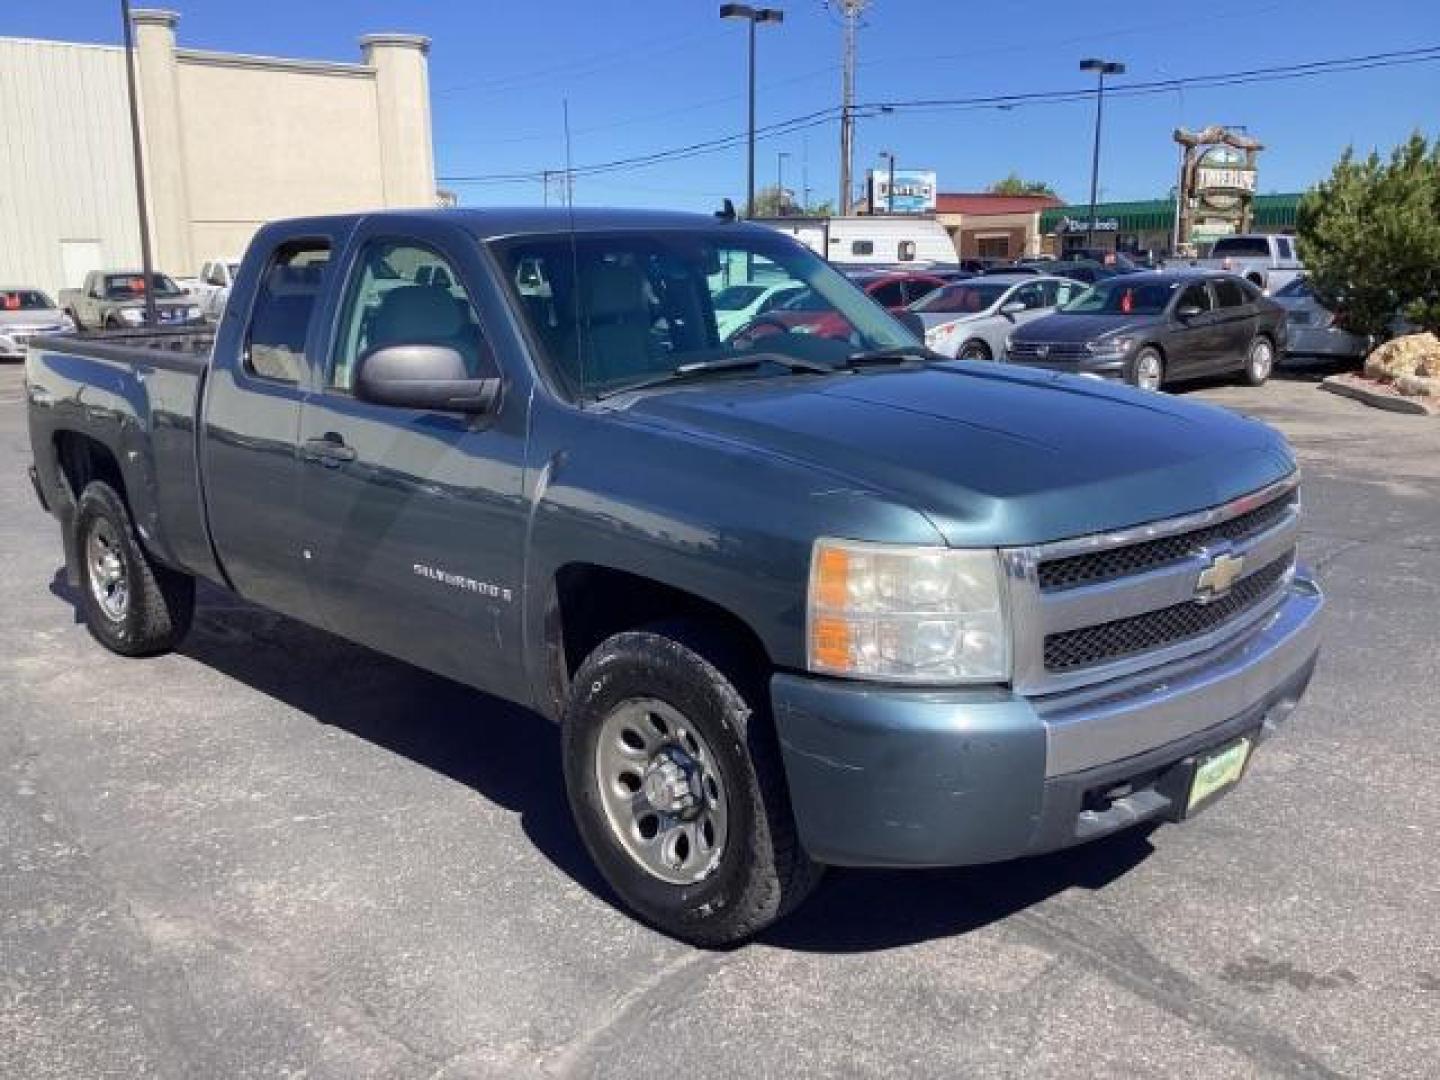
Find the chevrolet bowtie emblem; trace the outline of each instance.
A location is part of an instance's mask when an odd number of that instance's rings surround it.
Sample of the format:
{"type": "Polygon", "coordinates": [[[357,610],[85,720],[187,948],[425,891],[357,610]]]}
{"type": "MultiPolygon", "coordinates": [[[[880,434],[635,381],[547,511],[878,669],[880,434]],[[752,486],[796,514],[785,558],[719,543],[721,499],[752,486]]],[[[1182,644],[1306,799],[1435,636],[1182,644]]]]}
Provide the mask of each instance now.
{"type": "Polygon", "coordinates": [[[1042,344],[1036,347],[1036,352],[1037,356],[1044,357],[1048,355],[1050,348],[1048,344],[1042,344]]]}
{"type": "Polygon", "coordinates": [[[1201,603],[1207,603],[1221,598],[1227,594],[1244,571],[1245,557],[1221,554],[1212,558],[1206,569],[1200,574],[1197,582],[1195,599],[1201,603]]]}

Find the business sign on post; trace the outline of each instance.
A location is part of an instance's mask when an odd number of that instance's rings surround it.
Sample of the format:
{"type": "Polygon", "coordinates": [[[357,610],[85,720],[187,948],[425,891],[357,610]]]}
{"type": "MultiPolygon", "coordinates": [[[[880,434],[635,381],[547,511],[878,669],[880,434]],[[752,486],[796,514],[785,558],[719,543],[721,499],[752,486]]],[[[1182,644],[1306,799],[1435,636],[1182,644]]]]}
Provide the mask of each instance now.
{"type": "Polygon", "coordinates": [[[1257,189],[1257,156],[1264,146],[1256,139],[1223,126],[1213,125],[1198,132],[1176,129],[1174,139],[1183,149],[1180,177],[1179,218],[1174,239],[1178,248],[1184,250],[1196,244],[1250,229],[1254,197],[1257,189]]]}
{"type": "Polygon", "coordinates": [[[871,209],[873,213],[932,213],[936,208],[937,183],[935,170],[895,170],[894,175],[894,193],[890,189],[890,171],[886,169],[872,169],[869,176],[869,186],[871,194],[871,209]]]}

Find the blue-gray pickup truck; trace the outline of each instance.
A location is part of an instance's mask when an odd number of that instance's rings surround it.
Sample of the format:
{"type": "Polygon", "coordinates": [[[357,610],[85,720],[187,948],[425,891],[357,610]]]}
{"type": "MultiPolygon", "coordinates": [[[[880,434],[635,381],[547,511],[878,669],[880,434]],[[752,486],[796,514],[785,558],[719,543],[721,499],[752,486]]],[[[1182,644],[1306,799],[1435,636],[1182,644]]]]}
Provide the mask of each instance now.
{"type": "Polygon", "coordinates": [[[1196,813],[1241,779],[1254,752],[1297,705],[1316,663],[1322,595],[1296,560],[1300,478],[1287,443],[1268,427],[1215,408],[1056,373],[945,360],[793,238],[723,217],[617,211],[458,210],[381,213],[277,222],[258,232],[217,328],[81,334],[32,342],[26,372],[35,491],[61,525],[67,572],[94,638],[121,655],[170,650],[190,625],[197,580],[544,714],[561,724],[565,786],[582,840],[619,899],[650,924],[698,945],[733,943],[764,928],[803,901],[826,866],[938,867],[1009,860],[1196,813]],[[818,336],[761,317],[721,340],[713,297],[737,283],[793,284],[844,323],[846,335],[818,336]]]}

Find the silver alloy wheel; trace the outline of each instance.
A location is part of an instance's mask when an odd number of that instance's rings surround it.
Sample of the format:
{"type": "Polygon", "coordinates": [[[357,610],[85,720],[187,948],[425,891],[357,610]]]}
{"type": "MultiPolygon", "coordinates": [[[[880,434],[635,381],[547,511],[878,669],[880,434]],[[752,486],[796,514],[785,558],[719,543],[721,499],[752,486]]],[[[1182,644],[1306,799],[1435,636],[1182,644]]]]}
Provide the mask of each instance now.
{"type": "Polygon", "coordinates": [[[107,618],[117,622],[123,620],[128,612],[129,584],[124,561],[114,527],[105,518],[97,518],[92,524],[86,543],[86,556],[90,590],[101,610],[107,618]]]}
{"type": "Polygon", "coordinates": [[[601,723],[595,750],[595,775],[607,821],[615,837],[634,861],[654,877],[673,885],[689,885],[701,881],[717,868],[727,839],[728,809],[726,793],[715,756],[703,738],[677,709],[657,699],[632,699],[619,704],[601,723]]]}
{"type": "Polygon", "coordinates": [[[1162,363],[1158,354],[1148,349],[1142,351],[1136,359],[1135,370],[1135,382],[1137,387],[1146,390],[1157,391],[1161,388],[1162,376],[1162,363]]]}
{"type": "Polygon", "coordinates": [[[1269,377],[1273,364],[1273,349],[1268,340],[1257,337],[1250,347],[1249,360],[1249,372],[1252,379],[1257,382],[1262,382],[1269,377]]]}

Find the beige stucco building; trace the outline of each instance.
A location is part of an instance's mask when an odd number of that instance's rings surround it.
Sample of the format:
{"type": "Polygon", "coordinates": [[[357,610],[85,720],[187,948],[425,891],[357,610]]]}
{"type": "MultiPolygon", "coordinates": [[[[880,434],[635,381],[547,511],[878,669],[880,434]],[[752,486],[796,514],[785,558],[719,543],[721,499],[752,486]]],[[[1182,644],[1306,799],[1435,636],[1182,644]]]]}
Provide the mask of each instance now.
{"type": "MultiPolygon", "coordinates": [[[[134,16],[139,99],[155,267],[179,276],[195,274],[204,260],[240,254],[259,224],[280,217],[373,208],[434,205],[437,201],[428,86],[428,39],[408,34],[371,34],[360,38],[360,62],[342,63],[208,52],[178,47],[178,14],[136,9],[134,16]]],[[[0,37],[0,157],[5,175],[0,191],[0,286],[31,285],[52,291],[78,284],[88,269],[137,267],[140,251],[123,48],[0,37]]]]}

